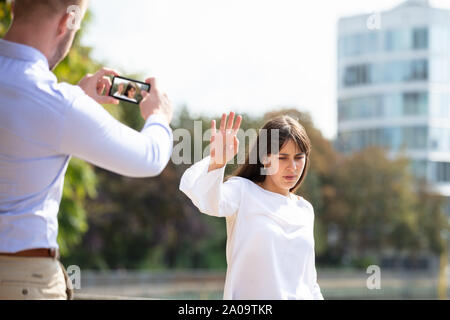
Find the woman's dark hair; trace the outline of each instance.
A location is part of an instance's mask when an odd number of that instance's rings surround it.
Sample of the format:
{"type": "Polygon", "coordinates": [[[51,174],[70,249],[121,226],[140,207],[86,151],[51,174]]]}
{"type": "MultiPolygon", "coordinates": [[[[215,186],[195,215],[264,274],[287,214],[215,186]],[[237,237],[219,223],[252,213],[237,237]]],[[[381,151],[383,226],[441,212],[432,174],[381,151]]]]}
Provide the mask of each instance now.
{"type": "Polygon", "coordinates": [[[230,177],[235,176],[246,178],[256,183],[260,183],[264,181],[267,175],[263,174],[264,165],[261,161],[261,156],[266,155],[277,154],[289,140],[293,141],[305,155],[305,166],[301,176],[295,186],[290,189],[290,192],[295,192],[301,185],[307,174],[311,144],[304,127],[297,121],[288,115],[282,115],[271,119],[265,123],[259,132],[255,143],[251,148],[245,159],[245,163],[240,165],[230,177]],[[273,142],[271,138],[276,139],[276,132],[278,132],[278,150],[271,150],[273,142]],[[260,146],[260,139],[266,140],[260,146]],[[250,159],[255,159],[256,161],[252,160],[250,163],[250,159]]]}
{"type": "Polygon", "coordinates": [[[129,83],[128,84],[124,93],[125,96],[128,97],[128,92],[132,89],[134,89],[136,92],[136,86],[132,83],[131,82],[129,83]]]}

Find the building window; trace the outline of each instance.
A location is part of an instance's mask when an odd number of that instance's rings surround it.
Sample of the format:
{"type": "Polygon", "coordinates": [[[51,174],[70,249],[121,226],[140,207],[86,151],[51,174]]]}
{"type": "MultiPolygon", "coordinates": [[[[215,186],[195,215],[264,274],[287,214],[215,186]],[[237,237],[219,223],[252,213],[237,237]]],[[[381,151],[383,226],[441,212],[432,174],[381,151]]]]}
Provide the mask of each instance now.
{"type": "Polygon", "coordinates": [[[433,176],[433,180],[436,182],[450,182],[450,163],[448,162],[433,162],[433,171],[434,175],[433,176]]]}
{"type": "Polygon", "coordinates": [[[401,94],[395,94],[377,95],[338,100],[338,117],[339,121],[362,119],[388,118],[406,116],[413,116],[428,115],[428,92],[406,92],[401,94]]]}
{"type": "Polygon", "coordinates": [[[449,130],[444,128],[430,128],[430,132],[429,145],[430,149],[434,151],[447,151],[447,145],[446,141],[448,138],[449,130]]]}
{"type": "Polygon", "coordinates": [[[385,32],[385,51],[397,51],[408,50],[412,48],[412,35],[410,29],[397,29],[393,30],[389,30],[385,32]]]}
{"type": "Polygon", "coordinates": [[[428,60],[424,59],[417,59],[419,60],[399,61],[390,61],[383,64],[364,64],[347,66],[344,71],[344,87],[360,86],[362,85],[377,84],[382,82],[387,83],[407,82],[418,81],[423,81],[428,79],[428,60]]]}
{"type": "Polygon", "coordinates": [[[384,34],[385,43],[384,48],[386,52],[395,51],[418,50],[428,49],[428,29],[424,27],[420,28],[408,29],[399,29],[387,30],[384,34]]]}
{"type": "MultiPolygon", "coordinates": [[[[353,34],[342,36],[338,39],[338,53],[339,57],[349,57],[370,54],[380,51],[379,49],[389,52],[412,50],[423,50],[429,48],[429,39],[430,37],[428,28],[424,27],[409,29],[396,29],[388,30],[383,33],[384,39],[384,45],[379,46],[381,33],[370,32],[353,34]]],[[[440,39],[440,47],[445,39],[443,31],[439,29],[435,30],[433,29],[431,38],[433,43],[440,39]]]]}
{"type": "Polygon", "coordinates": [[[413,29],[413,49],[419,50],[422,49],[428,49],[428,29],[426,28],[416,28],[418,29],[413,29]]]}
{"type": "Polygon", "coordinates": [[[428,132],[428,128],[426,127],[405,127],[407,128],[403,128],[403,141],[405,145],[408,149],[422,149],[427,147],[427,142],[428,138],[427,134],[428,132]]]}
{"type": "Polygon", "coordinates": [[[426,178],[427,176],[427,161],[425,160],[411,160],[410,163],[410,168],[412,173],[417,177],[422,178],[426,178]]]}
{"type": "Polygon", "coordinates": [[[357,130],[349,132],[342,132],[339,134],[339,138],[341,145],[345,145],[345,150],[352,152],[353,151],[358,151],[368,147],[382,147],[397,151],[403,148],[410,149],[424,149],[427,147],[428,135],[428,128],[423,126],[417,126],[415,127],[390,127],[380,128],[361,130],[357,130]]]}
{"type": "Polygon", "coordinates": [[[369,82],[369,66],[367,65],[356,65],[354,66],[346,67],[344,79],[345,83],[345,86],[353,86],[357,85],[368,84],[369,82]]]}
{"type": "Polygon", "coordinates": [[[408,92],[403,94],[403,115],[427,115],[428,105],[428,94],[425,92],[408,92]]]}
{"type": "Polygon", "coordinates": [[[423,80],[427,80],[428,78],[428,61],[424,59],[422,60],[416,60],[410,61],[409,65],[406,67],[410,70],[406,70],[406,72],[404,80],[408,81],[423,80]]]}
{"type": "Polygon", "coordinates": [[[339,57],[348,57],[361,55],[366,54],[370,54],[378,51],[378,33],[363,33],[359,34],[354,34],[340,37],[338,40],[338,53],[339,57]]]}

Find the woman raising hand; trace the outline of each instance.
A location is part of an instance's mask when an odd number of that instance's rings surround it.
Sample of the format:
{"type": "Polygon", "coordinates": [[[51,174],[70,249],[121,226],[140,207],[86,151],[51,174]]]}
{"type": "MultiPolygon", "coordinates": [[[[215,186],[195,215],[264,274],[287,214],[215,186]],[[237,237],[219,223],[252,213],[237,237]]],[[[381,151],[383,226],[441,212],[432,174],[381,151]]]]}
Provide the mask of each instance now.
{"type": "Polygon", "coordinates": [[[226,218],[227,235],[226,256],[228,266],[227,270],[224,293],[224,299],[263,299],[323,299],[317,280],[315,262],[313,228],[314,222],[314,211],[312,205],[305,199],[294,194],[306,177],[310,153],[310,142],[305,130],[297,121],[288,116],[279,116],[268,121],[259,132],[257,139],[245,161],[227,181],[223,182],[226,164],[237,154],[239,143],[236,135],[242,119],[239,115],[233,125],[235,113],[230,113],[229,120],[224,113],[218,133],[213,119],[210,149],[210,155],[187,169],[181,178],[180,189],[188,196],[201,212],[209,215],[226,218]],[[280,146],[275,150],[270,149],[275,145],[280,146]]]}

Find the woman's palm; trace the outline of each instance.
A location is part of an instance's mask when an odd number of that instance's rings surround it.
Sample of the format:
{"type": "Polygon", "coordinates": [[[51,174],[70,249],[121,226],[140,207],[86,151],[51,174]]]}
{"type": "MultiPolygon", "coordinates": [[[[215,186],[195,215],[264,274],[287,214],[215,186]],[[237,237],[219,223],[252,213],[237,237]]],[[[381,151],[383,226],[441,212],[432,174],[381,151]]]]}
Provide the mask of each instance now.
{"type": "Polygon", "coordinates": [[[229,161],[234,158],[238,151],[239,145],[239,141],[237,137],[237,133],[239,129],[242,119],[241,115],[237,117],[234,123],[234,112],[230,112],[229,117],[227,123],[227,115],[223,113],[222,117],[219,130],[216,132],[216,121],[212,119],[211,126],[210,153],[212,163],[218,166],[224,166],[229,161]]]}

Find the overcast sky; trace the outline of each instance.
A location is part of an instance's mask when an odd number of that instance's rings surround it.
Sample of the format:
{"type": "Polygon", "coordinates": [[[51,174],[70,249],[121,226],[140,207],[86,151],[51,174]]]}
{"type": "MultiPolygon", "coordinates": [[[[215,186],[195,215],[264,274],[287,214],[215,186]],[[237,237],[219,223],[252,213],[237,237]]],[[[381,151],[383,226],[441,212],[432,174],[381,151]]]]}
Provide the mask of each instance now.
{"type": "MultiPolygon", "coordinates": [[[[94,47],[93,56],[107,65],[128,74],[137,73],[156,76],[176,107],[186,103],[194,115],[202,114],[216,116],[231,110],[257,115],[284,106],[294,106],[311,114],[315,124],[327,138],[335,138],[337,128],[336,85],[336,28],[339,17],[387,10],[403,2],[395,0],[316,0],[312,1],[290,0],[91,0],[89,5],[95,17],[84,39],[84,44],[94,47]]],[[[450,8],[450,0],[429,1],[435,7],[450,8]]]]}

